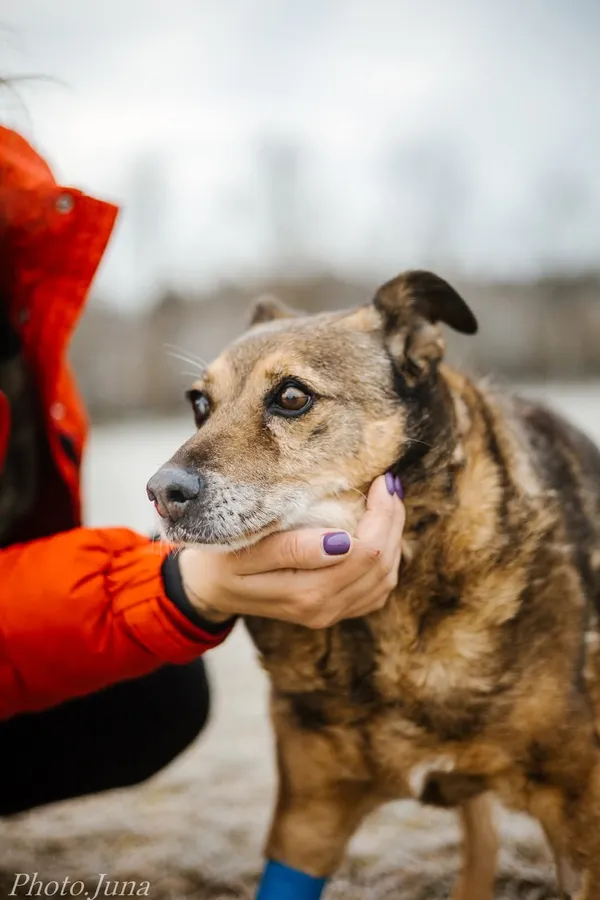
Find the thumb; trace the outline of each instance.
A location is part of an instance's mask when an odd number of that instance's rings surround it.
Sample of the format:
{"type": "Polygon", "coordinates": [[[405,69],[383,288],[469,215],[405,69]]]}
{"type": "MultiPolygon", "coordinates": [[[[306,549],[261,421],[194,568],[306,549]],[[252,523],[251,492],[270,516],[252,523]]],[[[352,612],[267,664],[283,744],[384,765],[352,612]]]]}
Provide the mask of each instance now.
{"type": "Polygon", "coordinates": [[[237,573],[242,575],[263,573],[283,569],[293,569],[314,570],[338,564],[350,555],[352,547],[352,538],[347,532],[336,530],[326,531],[322,529],[303,529],[294,531],[279,533],[268,537],[238,554],[237,573]]]}

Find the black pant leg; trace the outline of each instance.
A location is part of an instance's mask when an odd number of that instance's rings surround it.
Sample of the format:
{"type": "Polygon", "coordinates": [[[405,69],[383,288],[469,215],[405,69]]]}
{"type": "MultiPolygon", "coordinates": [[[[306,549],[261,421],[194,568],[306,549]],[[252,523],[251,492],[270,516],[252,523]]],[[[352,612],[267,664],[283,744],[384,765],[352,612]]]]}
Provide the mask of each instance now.
{"type": "Polygon", "coordinates": [[[3,784],[0,788],[0,815],[8,815],[48,803],[139,783],[159,771],[188,746],[204,728],[209,714],[210,701],[209,686],[203,661],[199,659],[185,666],[166,666],[145,677],[119,683],[104,690],[38,713],[20,715],[0,723],[0,754],[3,760],[3,784]]]}

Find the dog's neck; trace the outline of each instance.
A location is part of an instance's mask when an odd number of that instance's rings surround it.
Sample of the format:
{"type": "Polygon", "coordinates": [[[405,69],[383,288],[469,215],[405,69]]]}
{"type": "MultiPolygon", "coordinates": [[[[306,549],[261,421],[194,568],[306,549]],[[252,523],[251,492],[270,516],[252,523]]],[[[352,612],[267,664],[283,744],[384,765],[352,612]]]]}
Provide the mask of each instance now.
{"type": "Polygon", "coordinates": [[[461,395],[466,379],[442,366],[429,382],[407,389],[405,385],[400,385],[408,411],[407,420],[408,439],[392,469],[393,473],[401,477],[405,490],[405,501],[409,511],[419,514],[409,517],[409,530],[424,531],[425,523],[431,523],[453,509],[457,502],[455,483],[457,471],[464,466],[464,454],[462,438],[468,425],[466,421],[461,395]],[[424,408],[428,414],[423,415],[424,408]]]}

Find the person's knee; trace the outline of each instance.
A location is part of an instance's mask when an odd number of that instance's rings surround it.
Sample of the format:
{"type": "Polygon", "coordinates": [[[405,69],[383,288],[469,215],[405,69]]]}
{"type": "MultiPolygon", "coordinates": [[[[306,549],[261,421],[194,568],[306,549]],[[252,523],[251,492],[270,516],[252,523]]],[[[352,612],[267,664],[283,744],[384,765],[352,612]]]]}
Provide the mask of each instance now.
{"type": "Polygon", "coordinates": [[[133,783],[144,781],[162,769],[187,749],[205,729],[210,716],[211,707],[210,688],[205,666],[201,659],[184,666],[167,666],[150,676],[144,687],[146,698],[144,720],[144,750],[139,754],[133,783]]]}
{"type": "Polygon", "coordinates": [[[205,728],[210,712],[210,694],[208,678],[202,659],[184,666],[166,666],[144,677],[118,683],[104,690],[38,713],[24,714],[0,724],[3,752],[7,759],[6,770],[11,773],[10,783],[4,785],[0,802],[0,815],[9,815],[49,803],[108,790],[136,785],[156,774],[188,748],[205,728]],[[41,745],[46,748],[42,758],[35,750],[41,745]]]}
{"type": "Polygon", "coordinates": [[[209,720],[211,711],[211,693],[205,663],[200,659],[186,666],[180,667],[174,679],[173,689],[174,713],[177,717],[177,723],[181,741],[187,746],[193,742],[205,728],[209,720]]]}

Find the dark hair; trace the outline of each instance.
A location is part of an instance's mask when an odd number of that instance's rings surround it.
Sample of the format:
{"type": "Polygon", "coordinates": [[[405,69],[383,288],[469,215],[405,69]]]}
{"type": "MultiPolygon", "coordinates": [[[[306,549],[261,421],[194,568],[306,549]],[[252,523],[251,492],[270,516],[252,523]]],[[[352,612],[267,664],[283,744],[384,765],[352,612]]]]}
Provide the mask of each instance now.
{"type": "Polygon", "coordinates": [[[24,102],[17,91],[17,87],[28,82],[38,82],[36,81],[51,82],[57,84],[63,83],[58,79],[43,75],[37,74],[24,74],[22,75],[0,75],[0,93],[4,89],[9,91],[18,101],[21,106],[25,108],[24,102]]]}
{"type": "Polygon", "coordinates": [[[17,75],[0,75],[0,124],[5,124],[7,117],[13,118],[12,115],[16,109],[29,122],[29,116],[26,103],[21,94],[19,88],[26,83],[33,81],[44,80],[48,80],[44,76],[31,74],[17,75]]]}

